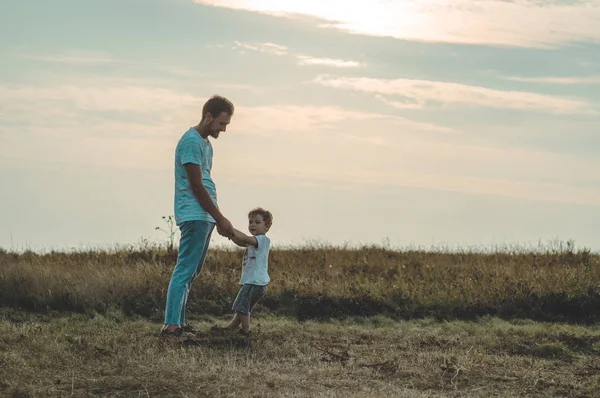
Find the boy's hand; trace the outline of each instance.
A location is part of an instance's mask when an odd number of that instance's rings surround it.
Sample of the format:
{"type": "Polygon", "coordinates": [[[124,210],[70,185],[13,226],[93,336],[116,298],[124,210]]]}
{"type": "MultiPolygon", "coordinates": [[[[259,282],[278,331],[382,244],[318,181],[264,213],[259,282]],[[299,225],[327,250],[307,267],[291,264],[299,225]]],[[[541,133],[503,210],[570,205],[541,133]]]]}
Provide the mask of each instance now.
{"type": "Polygon", "coordinates": [[[234,228],[232,224],[228,219],[224,218],[217,222],[217,232],[222,236],[226,237],[230,237],[234,235],[234,228]]]}

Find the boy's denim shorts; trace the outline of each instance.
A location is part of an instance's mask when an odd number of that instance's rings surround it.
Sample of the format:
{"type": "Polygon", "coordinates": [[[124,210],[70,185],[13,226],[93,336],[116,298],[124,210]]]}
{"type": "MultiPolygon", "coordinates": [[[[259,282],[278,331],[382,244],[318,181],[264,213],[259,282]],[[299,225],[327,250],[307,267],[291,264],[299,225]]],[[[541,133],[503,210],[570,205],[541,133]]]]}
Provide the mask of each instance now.
{"type": "Polygon", "coordinates": [[[238,313],[246,315],[250,314],[252,310],[256,304],[265,294],[267,290],[267,286],[258,285],[250,284],[244,284],[240,289],[233,305],[232,310],[238,313]]]}

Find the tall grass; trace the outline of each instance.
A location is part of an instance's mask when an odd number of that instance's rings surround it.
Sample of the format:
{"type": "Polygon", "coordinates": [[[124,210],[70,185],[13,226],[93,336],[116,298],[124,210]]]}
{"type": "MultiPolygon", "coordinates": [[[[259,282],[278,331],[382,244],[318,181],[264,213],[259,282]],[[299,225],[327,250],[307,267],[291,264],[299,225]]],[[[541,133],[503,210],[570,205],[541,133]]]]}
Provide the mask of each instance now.
{"type": "MultiPolygon", "coordinates": [[[[270,273],[272,282],[260,309],[278,314],[292,315],[301,319],[355,315],[383,315],[406,318],[431,316],[443,319],[470,318],[486,314],[508,317],[528,317],[533,319],[590,322],[600,319],[600,256],[585,249],[577,249],[570,243],[560,243],[533,250],[510,249],[480,251],[418,250],[394,250],[385,247],[371,246],[353,248],[322,245],[273,249],[270,256],[270,273]]],[[[138,314],[159,319],[162,315],[169,278],[177,256],[176,251],[147,245],[141,248],[39,253],[30,252],[16,253],[0,249],[0,305],[38,311],[104,312],[110,309],[119,309],[128,314],[138,314]]],[[[209,252],[203,271],[193,285],[188,308],[192,314],[219,315],[229,311],[237,290],[243,251],[218,248],[209,252]]]]}

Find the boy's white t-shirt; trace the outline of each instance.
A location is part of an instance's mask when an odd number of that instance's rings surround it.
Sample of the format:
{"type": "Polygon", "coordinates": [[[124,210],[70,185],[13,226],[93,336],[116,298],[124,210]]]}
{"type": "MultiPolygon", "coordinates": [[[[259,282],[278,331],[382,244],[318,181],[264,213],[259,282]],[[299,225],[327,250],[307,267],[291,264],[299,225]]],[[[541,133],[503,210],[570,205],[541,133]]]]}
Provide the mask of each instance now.
{"type": "Polygon", "coordinates": [[[268,256],[270,248],[270,239],[264,235],[256,235],[255,238],[257,239],[258,247],[252,245],[248,245],[245,251],[243,261],[243,267],[240,282],[241,285],[245,284],[266,285],[270,282],[270,278],[268,274],[268,256]]]}

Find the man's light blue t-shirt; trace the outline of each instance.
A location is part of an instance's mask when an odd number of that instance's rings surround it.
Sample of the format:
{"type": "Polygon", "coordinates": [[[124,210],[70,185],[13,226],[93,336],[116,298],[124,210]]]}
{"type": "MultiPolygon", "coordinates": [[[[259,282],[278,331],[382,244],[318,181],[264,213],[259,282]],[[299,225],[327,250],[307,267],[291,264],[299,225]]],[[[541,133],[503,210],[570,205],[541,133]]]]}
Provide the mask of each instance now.
{"type": "Polygon", "coordinates": [[[268,272],[268,258],[270,247],[270,239],[264,235],[256,235],[255,237],[258,243],[258,247],[254,247],[253,245],[248,245],[244,254],[242,275],[240,281],[241,285],[247,284],[266,285],[271,281],[268,272]]]}
{"type": "Polygon", "coordinates": [[[212,146],[208,139],[204,139],[200,135],[194,128],[190,128],[181,138],[177,145],[175,153],[175,189],[174,208],[176,224],[180,225],[182,222],[200,220],[215,223],[213,217],[204,210],[197,200],[191,189],[186,170],[185,171],[184,164],[189,163],[200,165],[202,173],[203,183],[214,203],[217,205],[217,200],[216,187],[211,177],[213,151],[212,146]]]}

